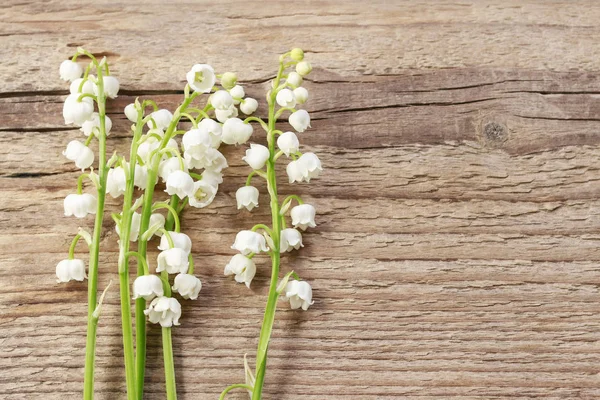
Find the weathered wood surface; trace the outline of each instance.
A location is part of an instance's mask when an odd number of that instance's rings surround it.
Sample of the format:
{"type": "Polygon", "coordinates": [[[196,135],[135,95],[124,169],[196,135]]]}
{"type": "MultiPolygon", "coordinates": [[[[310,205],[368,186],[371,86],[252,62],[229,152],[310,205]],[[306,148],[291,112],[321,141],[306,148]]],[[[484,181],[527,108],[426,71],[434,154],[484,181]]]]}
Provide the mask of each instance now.
{"type": "MultiPolygon", "coordinates": [[[[306,313],[280,308],[273,336],[266,393],[268,399],[570,399],[600,398],[600,317],[599,312],[600,246],[600,134],[600,4],[592,1],[521,2],[507,1],[280,2],[236,2],[169,4],[138,2],[5,1],[0,12],[0,255],[0,399],[78,399],[82,383],[86,306],[85,284],[56,285],[53,267],[67,252],[68,238],[82,221],[62,217],[62,198],[74,189],[77,172],[60,154],[67,141],[80,135],[62,124],[61,109],[66,87],[57,77],[57,65],[80,45],[107,56],[124,89],[108,110],[115,123],[110,148],[125,149],[128,123],[120,112],[136,96],[155,98],[160,104],[174,106],[179,98],[185,71],[195,62],[209,62],[217,68],[237,71],[252,95],[262,98],[266,80],[273,76],[277,54],[292,46],[303,46],[315,69],[307,83],[314,128],[301,136],[302,144],[320,154],[326,169],[321,180],[293,187],[317,206],[319,227],[305,235],[305,249],[284,260],[314,285],[315,305],[306,313]]],[[[254,355],[267,287],[267,267],[262,264],[251,292],[221,276],[236,231],[268,217],[265,205],[252,214],[234,210],[234,193],[248,171],[240,160],[243,147],[227,149],[231,165],[217,200],[210,208],[185,214],[184,228],[193,238],[198,272],[204,284],[199,301],[184,303],[183,324],[173,333],[180,399],[214,399],[226,385],[243,379],[242,354],[254,355]]],[[[110,290],[99,329],[97,399],[122,399],[124,391],[117,290],[110,290]]],[[[147,399],[164,399],[158,328],[150,327],[147,399]]],[[[104,237],[100,289],[116,278],[116,235],[107,221],[104,237]]]]}

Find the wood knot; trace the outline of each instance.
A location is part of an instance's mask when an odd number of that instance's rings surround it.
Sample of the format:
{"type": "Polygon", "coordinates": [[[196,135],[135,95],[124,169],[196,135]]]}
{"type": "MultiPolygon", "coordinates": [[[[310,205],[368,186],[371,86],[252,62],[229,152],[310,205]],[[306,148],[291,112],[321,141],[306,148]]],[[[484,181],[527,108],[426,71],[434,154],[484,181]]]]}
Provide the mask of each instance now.
{"type": "Polygon", "coordinates": [[[492,142],[499,144],[507,140],[508,138],[508,133],[507,128],[503,125],[497,122],[488,122],[484,127],[483,132],[486,140],[492,142]]]}

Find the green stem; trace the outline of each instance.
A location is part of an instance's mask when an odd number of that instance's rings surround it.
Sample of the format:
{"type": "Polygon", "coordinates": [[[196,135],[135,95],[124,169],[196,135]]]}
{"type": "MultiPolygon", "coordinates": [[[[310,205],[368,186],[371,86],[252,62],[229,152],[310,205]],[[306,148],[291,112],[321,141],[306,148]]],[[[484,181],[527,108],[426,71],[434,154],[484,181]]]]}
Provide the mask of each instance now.
{"type": "Polygon", "coordinates": [[[106,128],[105,123],[106,113],[105,106],[106,98],[104,91],[102,76],[102,72],[98,71],[99,80],[98,85],[98,94],[97,101],[100,125],[99,129],[98,184],[97,192],[98,196],[94,228],[90,250],[90,257],[88,275],[88,314],[85,363],[83,396],[84,400],[92,400],[94,397],[94,381],[96,338],[98,320],[99,316],[94,313],[97,305],[97,289],[99,254],[103,221],[106,190],[107,171],[106,160],[106,128]]]}
{"type": "MultiPolygon", "coordinates": [[[[275,126],[276,122],[275,111],[275,102],[276,92],[272,91],[268,99],[269,111],[268,130],[267,137],[270,156],[267,162],[267,186],[271,200],[270,204],[272,216],[272,228],[271,237],[275,248],[270,253],[272,261],[272,267],[270,284],[268,297],[259,339],[256,358],[256,379],[252,395],[252,400],[259,400],[261,399],[266,370],[268,348],[273,326],[278,297],[277,288],[280,264],[280,250],[281,217],[279,214],[280,205],[278,199],[276,178],[275,161],[276,150],[275,145],[275,126]]],[[[274,87],[278,87],[283,71],[283,63],[280,64],[274,87]]]]}
{"type": "Polygon", "coordinates": [[[172,343],[171,328],[163,327],[162,330],[163,354],[165,374],[166,392],[167,396],[167,400],[176,400],[177,398],[175,379],[174,360],[173,356],[172,343]]]}
{"type": "Polygon", "coordinates": [[[219,400],[224,400],[227,393],[234,389],[239,388],[247,389],[248,390],[252,391],[252,387],[250,385],[244,384],[233,384],[226,388],[221,394],[219,398],[219,400]]]}

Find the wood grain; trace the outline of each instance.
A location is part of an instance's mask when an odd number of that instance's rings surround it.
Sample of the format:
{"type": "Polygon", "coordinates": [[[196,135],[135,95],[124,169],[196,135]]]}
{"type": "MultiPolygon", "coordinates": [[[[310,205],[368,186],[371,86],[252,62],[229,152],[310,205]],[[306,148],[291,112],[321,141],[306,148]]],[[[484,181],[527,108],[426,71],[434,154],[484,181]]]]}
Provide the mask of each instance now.
{"type": "MultiPolygon", "coordinates": [[[[600,26],[600,4],[590,1],[396,1],[224,2],[210,3],[27,1],[8,1],[0,12],[0,315],[0,399],[68,399],[80,397],[85,339],[86,287],[82,284],[56,285],[53,267],[67,252],[68,235],[91,222],[62,217],[62,198],[73,190],[77,171],[60,154],[66,143],[80,132],[63,125],[61,110],[67,87],[57,77],[58,64],[81,45],[108,58],[122,85],[121,95],[108,106],[114,125],[109,148],[123,152],[127,145],[129,124],[121,110],[138,95],[172,108],[180,100],[184,74],[192,63],[209,62],[220,70],[237,70],[250,95],[260,98],[274,72],[277,54],[293,46],[302,46],[316,69],[307,81],[314,127],[300,137],[303,145],[321,156],[326,173],[309,185],[282,185],[282,193],[298,191],[317,207],[319,227],[305,234],[305,249],[284,259],[284,269],[293,268],[313,284],[315,304],[307,313],[294,312],[281,305],[274,328],[265,398],[278,400],[355,399],[591,399],[600,397],[600,308],[598,301],[600,278],[600,149],[600,26]]],[[[244,147],[226,149],[231,166],[215,203],[207,209],[186,212],[183,225],[194,241],[194,253],[203,288],[198,302],[184,302],[183,324],[173,332],[180,399],[215,399],[226,385],[243,380],[242,357],[254,355],[268,284],[268,272],[264,258],[251,291],[221,276],[236,231],[268,218],[266,205],[251,213],[235,211],[234,194],[248,170],[240,160],[244,147]]],[[[117,290],[109,291],[99,329],[97,399],[124,399],[124,389],[117,290]]],[[[159,328],[150,326],[147,399],[164,399],[159,328]]],[[[102,242],[100,289],[116,278],[117,236],[108,220],[102,242]]]]}

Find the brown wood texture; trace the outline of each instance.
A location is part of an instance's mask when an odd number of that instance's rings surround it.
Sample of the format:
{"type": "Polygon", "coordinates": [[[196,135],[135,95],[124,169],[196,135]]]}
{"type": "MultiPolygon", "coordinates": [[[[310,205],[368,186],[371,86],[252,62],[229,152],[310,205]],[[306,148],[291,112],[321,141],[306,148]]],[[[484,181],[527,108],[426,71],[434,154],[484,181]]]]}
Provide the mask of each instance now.
{"type": "MultiPolygon", "coordinates": [[[[3,1],[0,14],[0,399],[76,399],[81,395],[85,340],[86,284],[55,284],[54,265],[65,256],[70,238],[79,225],[90,226],[94,222],[63,217],[61,200],[74,189],[77,170],[60,154],[67,142],[81,133],[64,125],[60,109],[68,87],[58,79],[58,65],[80,45],[107,57],[123,88],[108,110],[115,124],[108,146],[122,152],[127,146],[129,125],[121,110],[138,95],[172,108],[181,97],[184,75],[192,63],[209,62],[219,70],[237,71],[249,94],[262,100],[267,81],[275,74],[277,55],[296,45],[304,48],[314,70],[305,86],[309,89],[313,128],[300,136],[303,146],[320,154],[325,168],[322,178],[307,185],[282,185],[281,193],[298,192],[316,205],[318,227],[304,235],[306,248],[284,259],[283,270],[293,268],[313,284],[315,304],[308,312],[296,312],[281,303],[273,332],[265,397],[272,400],[370,399],[600,399],[600,309],[599,302],[600,266],[600,149],[600,3],[592,1],[425,1],[198,2],[22,1],[3,1]]],[[[226,149],[231,167],[212,207],[185,213],[183,227],[193,238],[197,271],[204,284],[198,301],[185,303],[181,326],[173,331],[179,399],[215,399],[227,384],[243,381],[243,354],[253,359],[268,286],[269,262],[260,256],[258,274],[251,291],[221,275],[236,231],[269,219],[266,202],[252,214],[235,210],[234,195],[249,170],[240,159],[245,147],[226,149]]],[[[98,331],[97,399],[125,399],[117,286],[109,291],[98,331]]],[[[146,399],[165,399],[159,329],[150,326],[146,399]]],[[[117,237],[108,217],[103,237],[99,288],[103,289],[111,279],[116,282],[117,237]]],[[[109,209],[116,210],[119,202],[110,200],[109,209]]],[[[248,398],[236,392],[231,399],[248,398]]]]}

